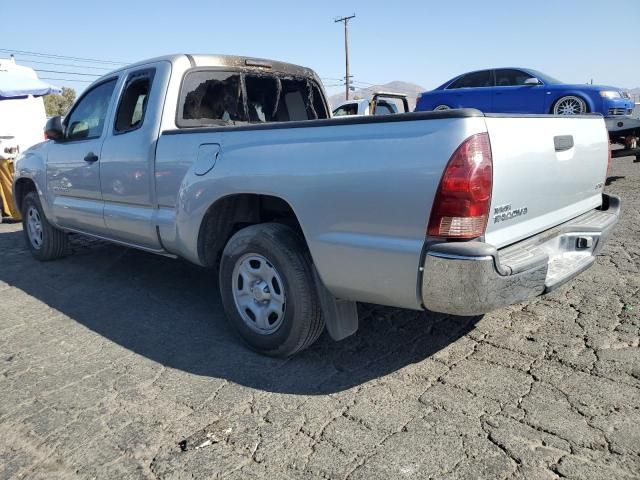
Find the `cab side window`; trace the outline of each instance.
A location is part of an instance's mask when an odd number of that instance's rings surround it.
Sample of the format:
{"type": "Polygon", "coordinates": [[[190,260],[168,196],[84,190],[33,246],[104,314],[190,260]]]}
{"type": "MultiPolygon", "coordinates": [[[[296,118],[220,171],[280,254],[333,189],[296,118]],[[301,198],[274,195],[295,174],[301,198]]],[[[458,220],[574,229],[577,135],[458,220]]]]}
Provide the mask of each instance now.
{"type": "Polygon", "coordinates": [[[125,133],[141,127],[143,123],[145,115],[153,78],[154,70],[149,71],[137,72],[130,75],[121,97],[116,116],[114,129],[116,133],[125,133]]]}
{"type": "Polygon", "coordinates": [[[65,122],[65,140],[79,140],[99,138],[102,134],[108,109],[117,79],[113,79],[98,85],[84,95],[67,118],[65,122]]]}
{"type": "Polygon", "coordinates": [[[532,76],[522,71],[513,69],[500,69],[496,71],[496,86],[520,86],[525,85],[525,81],[530,78],[534,78],[532,76]]]}
{"type": "Polygon", "coordinates": [[[494,85],[492,71],[490,70],[468,73],[459,78],[446,88],[448,89],[469,88],[474,88],[493,87],[494,85]]]}

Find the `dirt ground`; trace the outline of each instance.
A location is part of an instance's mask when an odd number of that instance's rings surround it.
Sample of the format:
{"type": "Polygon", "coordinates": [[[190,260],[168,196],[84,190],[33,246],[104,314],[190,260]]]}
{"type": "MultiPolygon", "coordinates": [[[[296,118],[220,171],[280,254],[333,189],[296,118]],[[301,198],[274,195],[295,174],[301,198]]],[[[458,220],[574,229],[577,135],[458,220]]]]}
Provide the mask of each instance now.
{"type": "Polygon", "coordinates": [[[626,158],[615,160],[608,191],[623,197],[623,213],[620,224],[595,266],[573,282],[547,296],[488,314],[480,319],[464,319],[363,305],[359,334],[336,344],[325,335],[311,349],[287,361],[258,356],[242,346],[225,323],[213,274],[185,263],[75,236],[72,255],[57,262],[37,263],[26,251],[20,224],[0,224],[0,479],[110,478],[353,479],[439,478],[584,479],[640,478],[640,164],[626,158]]]}

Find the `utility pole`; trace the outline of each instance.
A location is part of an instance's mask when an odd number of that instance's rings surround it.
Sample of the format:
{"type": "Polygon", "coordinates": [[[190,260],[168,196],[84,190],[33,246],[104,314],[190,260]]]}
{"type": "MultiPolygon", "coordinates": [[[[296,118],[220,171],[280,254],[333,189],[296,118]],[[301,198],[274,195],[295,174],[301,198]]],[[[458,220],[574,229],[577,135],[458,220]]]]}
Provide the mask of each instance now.
{"type": "Polygon", "coordinates": [[[349,100],[350,84],[349,59],[348,36],[348,21],[356,17],[354,13],[352,16],[336,18],[334,23],[343,22],[344,24],[345,51],[345,64],[346,68],[345,73],[345,84],[346,88],[345,93],[346,100],[349,100]]]}

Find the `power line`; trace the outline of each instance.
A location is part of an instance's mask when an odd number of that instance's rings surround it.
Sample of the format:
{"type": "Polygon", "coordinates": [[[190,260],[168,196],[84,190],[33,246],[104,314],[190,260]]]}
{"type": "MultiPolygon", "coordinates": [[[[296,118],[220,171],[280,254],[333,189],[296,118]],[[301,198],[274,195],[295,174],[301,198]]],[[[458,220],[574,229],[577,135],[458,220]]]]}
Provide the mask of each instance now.
{"type": "Polygon", "coordinates": [[[353,79],[351,83],[359,84],[367,86],[374,86],[379,84],[376,84],[368,82],[354,80],[353,79]]]}
{"type": "Polygon", "coordinates": [[[0,52],[3,52],[28,56],[44,57],[67,60],[82,61],[90,63],[104,64],[121,65],[125,65],[127,62],[121,62],[109,60],[104,60],[82,57],[77,57],[53,54],[46,53],[42,52],[34,52],[18,50],[15,50],[0,48],[0,52]]]}
{"type": "Polygon", "coordinates": [[[77,79],[59,78],[43,77],[39,77],[39,79],[44,80],[60,81],[71,82],[73,82],[92,83],[94,80],[77,79]]]}
{"type": "Polygon", "coordinates": [[[68,75],[66,74],[85,76],[90,76],[96,78],[100,77],[101,75],[92,74],[75,72],[70,72],[51,70],[35,69],[36,72],[49,73],[63,74],[68,75]]]}
{"type": "Polygon", "coordinates": [[[73,64],[49,62],[34,60],[30,60],[26,59],[27,60],[21,60],[21,62],[41,64],[48,65],[62,66],[78,68],[97,70],[105,70],[107,71],[112,70],[112,67],[101,67],[73,64]]]}

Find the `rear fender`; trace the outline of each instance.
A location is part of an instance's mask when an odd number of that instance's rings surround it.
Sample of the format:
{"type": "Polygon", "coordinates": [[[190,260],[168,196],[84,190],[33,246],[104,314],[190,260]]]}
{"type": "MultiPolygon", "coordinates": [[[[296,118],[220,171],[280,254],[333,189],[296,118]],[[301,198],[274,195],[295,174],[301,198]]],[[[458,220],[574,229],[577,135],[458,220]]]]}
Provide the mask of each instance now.
{"type": "MultiPolygon", "coordinates": [[[[203,260],[200,255],[199,237],[203,223],[210,209],[227,197],[238,195],[261,195],[279,198],[290,206],[299,223],[304,235],[304,228],[290,198],[280,192],[276,194],[266,186],[256,185],[250,188],[225,175],[217,175],[217,166],[213,167],[211,171],[203,175],[196,175],[197,163],[193,164],[184,177],[179,189],[175,209],[160,209],[157,222],[163,244],[168,250],[181,256],[196,264],[204,266],[203,260]]],[[[253,223],[253,219],[247,218],[245,223],[253,223]]]]}
{"type": "Polygon", "coordinates": [[[432,111],[437,106],[443,104],[453,107],[450,96],[447,92],[443,91],[432,91],[423,93],[418,103],[418,108],[416,108],[416,111],[432,111]]]}

